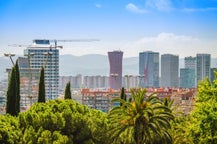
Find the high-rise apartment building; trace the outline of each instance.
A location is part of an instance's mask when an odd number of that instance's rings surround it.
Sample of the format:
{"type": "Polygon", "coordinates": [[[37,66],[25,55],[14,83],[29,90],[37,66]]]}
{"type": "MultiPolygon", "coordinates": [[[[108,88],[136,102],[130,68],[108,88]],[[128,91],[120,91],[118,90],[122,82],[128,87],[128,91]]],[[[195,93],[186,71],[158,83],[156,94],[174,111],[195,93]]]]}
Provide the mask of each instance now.
{"type": "Polygon", "coordinates": [[[123,82],[122,83],[125,88],[129,90],[131,88],[135,88],[140,87],[140,82],[139,84],[140,80],[140,76],[139,78],[137,75],[125,75],[123,78],[123,82]]]}
{"type": "Polygon", "coordinates": [[[141,76],[141,80],[140,85],[142,87],[159,87],[159,54],[158,52],[154,52],[149,51],[145,52],[140,52],[139,55],[139,75],[141,76]]]}
{"type": "Polygon", "coordinates": [[[188,56],[190,57],[185,57],[184,60],[185,64],[185,68],[195,69],[196,67],[196,57],[188,56]]]}
{"type": "Polygon", "coordinates": [[[109,74],[110,80],[110,88],[114,89],[115,90],[119,90],[122,85],[122,66],[123,52],[121,51],[111,51],[113,52],[108,52],[108,56],[110,67],[110,76],[109,74]]]}
{"type": "Polygon", "coordinates": [[[193,57],[189,56],[191,57],[186,57],[184,58],[185,62],[184,60],[185,64],[185,68],[181,68],[180,71],[180,87],[185,88],[194,88],[195,86],[196,77],[195,77],[196,61],[196,57],[193,57]]]}
{"type": "Polygon", "coordinates": [[[33,40],[33,44],[25,49],[24,51],[24,55],[27,56],[30,64],[30,68],[33,69],[41,69],[43,65],[45,68],[45,84],[46,96],[46,100],[54,99],[58,97],[59,96],[58,92],[59,78],[59,50],[55,48],[51,48],[51,45],[49,40],[33,40]]]}
{"type": "Polygon", "coordinates": [[[197,54],[196,57],[196,85],[198,85],[198,82],[206,78],[206,77],[209,78],[210,76],[210,71],[211,59],[211,55],[209,54],[197,54]]]}
{"type": "Polygon", "coordinates": [[[69,81],[70,83],[71,88],[75,89],[77,88],[81,88],[82,86],[82,76],[83,75],[79,74],[75,76],[60,76],[59,79],[59,89],[65,90],[66,85],[69,81]]]}
{"type": "Polygon", "coordinates": [[[195,88],[195,69],[185,68],[181,68],[180,71],[180,87],[183,88],[195,88]]]}
{"type": "Polygon", "coordinates": [[[178,78],[179,70],[179,56],[177,55],[167,54],[163,54],[165,55],[161,55],[161,86],[164,87],[179,87],[179,76],[178,78]]]}
{"type": "Polygon", "coordinates": [[[98,75],[96,76],[84,76],[83,81],[83,86],[86,88],[91,88],[95,89],[104,88],[108,88],[109,83],[108,85],[109,77],[107,76],[102,76],[98,75]]]}

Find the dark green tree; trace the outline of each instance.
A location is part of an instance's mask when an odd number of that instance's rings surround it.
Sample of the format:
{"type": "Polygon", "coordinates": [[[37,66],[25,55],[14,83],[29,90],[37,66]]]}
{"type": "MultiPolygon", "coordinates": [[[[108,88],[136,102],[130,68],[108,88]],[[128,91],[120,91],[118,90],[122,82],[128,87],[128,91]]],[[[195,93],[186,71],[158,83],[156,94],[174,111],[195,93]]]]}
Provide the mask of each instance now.
{"type": "Polygon", "coordinates": [[[6,113],[13,115],[11,116],[15,116],[17,115],[16,108],[16,100],[17,102],[16,97],[17,99],[16,94],[17,94],[16,89],[16,69],[14,66],[11,71],[10,78],[7,91],[7,96],[6,109],[6,113]]]}
{"type": "Polygon", "coordinates": [[[17,60],[15,66],[14,65],[11,71],[10,80],[8,86],[7,96],[7,100],[6,113],[8,113],[14,116],[17,116],[19,114],[20,110],[20,76],[18,62],[17,60]]]}
{"type": "MultiPolygon", "coordinates": [[[[126,101],[126,96],[124,87],[121,88],[120,98],[126,101]]],[[[122,106],[122,103],[119,104],[122,106]]]]}
{"type": "Polygon", "coordinates": [[[45,96],[45,89],[44,74],[44,67],[41,68],[40,76],[39,85],[38,98],[38,102],[45,102],[46,101],[45,96]]]}
{"type": "Polygon", "coordinates": [[[65,88],[65,92],[64,99],[72,99],[71,95],[70,82],[68,82],[65,88]]]}
{"type": "Polygon", "coordinates": [[[15,66],[16,74],[16,113],[18,114],[20,111],[20,75],[18,61],[17,59],[15,66]]]}

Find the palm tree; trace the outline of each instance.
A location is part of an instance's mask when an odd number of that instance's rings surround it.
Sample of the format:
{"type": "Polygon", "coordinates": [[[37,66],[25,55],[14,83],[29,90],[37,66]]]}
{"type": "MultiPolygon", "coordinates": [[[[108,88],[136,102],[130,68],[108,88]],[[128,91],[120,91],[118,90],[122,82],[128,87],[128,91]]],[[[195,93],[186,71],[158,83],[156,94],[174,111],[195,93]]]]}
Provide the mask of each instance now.
{"type": "Polygon", "coordinates": [[[161,143],[170,143],[172,140],[170,135],[167,130],[170,128],[170,122],[174,117],[171,112],[169,108],[161,103],[159,99],[156,97],[154,92],[150,96],[146,96],[146,89],[131,89],[132,97],[132,103],[119,98],[113,99],[112,102],[120,102],[123,106],[118,106],[113,108],[109,113],[108,117],[110,122],[110,128],[109,133],[111,137],[115,143],[131,143],[140,144],[149,143],[153,143],[155,138],[160,138],[161,143]]]}

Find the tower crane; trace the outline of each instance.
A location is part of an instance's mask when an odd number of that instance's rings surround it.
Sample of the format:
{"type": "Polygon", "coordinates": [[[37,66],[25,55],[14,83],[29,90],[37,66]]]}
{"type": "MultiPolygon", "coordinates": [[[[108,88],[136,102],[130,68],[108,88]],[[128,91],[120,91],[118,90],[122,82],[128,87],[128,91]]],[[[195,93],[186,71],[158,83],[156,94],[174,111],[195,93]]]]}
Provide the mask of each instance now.
{"type": "MultiPolygon", "coordinates": [[[[58,46],[58,42],[94,42],[101,41],[98,39],[64,39],[60,40],[56,39],[37,39],[33,40],[33,45],[16,44],[9,45],[7,46],[18,47],[37,48],[41,48],[43,47],[47,48],[50,48],[50,50],[47,54],[47,55],[46,64],[49,56],[50,57],[50,61],[52,61],[52,50],[56,50],[58,48],[62,49],[64,47],[59,45],[58,46]]],[[[30,57],[34,55],[35,54],[29,53],[25,55],[28,56],[28,60],[29,66],[28,64],[30,76],[29,81],[29,90],[28,94],[31,99],[30,100],[32,99],[31,93],[31,89],[32,77],[30,65],[30,57]]],[[[50,78],[48,79],[49,83],[49,98],[52,99],[52,91],[51,84],[51,80],[50,78]]],[[[55,72],[57,75],[57,71],[56,68],[57,68],[55,65],[55,72]]],[[[54,58],[56,62],[57,57],[55,55],[54,58]]]]}
{"type": "Polygon", "coordinates": [[[53,39],[55,40],[49,40],[50,42],[54,42],[54,48],[61,47],[57,45],[57,42],[90,42],[101,41],[98,39],[78,39],[64,40],[59,40],[53,39]]]}
{"type": "Polygon", "coordinates": [[[63,46],[60,46],[56,43],[61,42],[96,42],[101,40],[97,39],[65,39],[61,40],[53,39],[35,39],[34,41],[33,39],[33,43],[32,45],[16,44],[12,44],[7,46],[16,47],[37,47],[37,41],[42,41],[46,42],[46,44],[50,45],[50,49],[55,48],[55,49],[57,48],[61,48],[62,50],[63,46]],[[51,43],[54,43],[54,45],[51,45],[51,43]]]}

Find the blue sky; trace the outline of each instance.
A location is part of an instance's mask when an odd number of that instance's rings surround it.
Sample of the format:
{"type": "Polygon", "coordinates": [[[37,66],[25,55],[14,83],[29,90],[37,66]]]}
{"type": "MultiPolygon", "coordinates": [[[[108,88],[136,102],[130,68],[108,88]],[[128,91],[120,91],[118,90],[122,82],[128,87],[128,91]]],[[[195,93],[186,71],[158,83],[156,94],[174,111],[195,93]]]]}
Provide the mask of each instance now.
{"type": "Polygon", "coordinates": [[[16,54],[22,54],[24,48],[9,47],[8,44],[31,44],[32,40],[37,38],[48,39],[76,39],[97,38],[101,41],[88,43],[83,42],[77,43],[58,43],[65,48],[59,53],[64,54],[81,55],[94,53],[107,55],[107,51],[120,50],[124,51],[124,57],[138,56],[139,52],[149,50],[160,52],[161,54],[166,53],[176,54],[182,57],[192,55],[193,57],[197,53],[210,53],[213,57],[217,57],[217,0],[0,0],[0,56],[7,52],[12,52],[16,54]]]}

